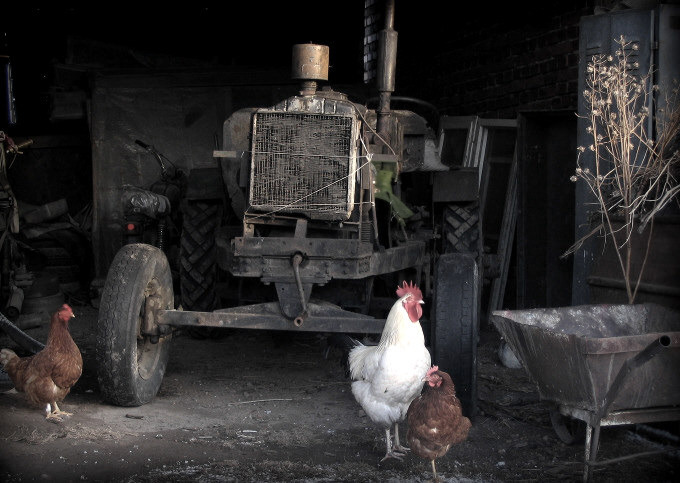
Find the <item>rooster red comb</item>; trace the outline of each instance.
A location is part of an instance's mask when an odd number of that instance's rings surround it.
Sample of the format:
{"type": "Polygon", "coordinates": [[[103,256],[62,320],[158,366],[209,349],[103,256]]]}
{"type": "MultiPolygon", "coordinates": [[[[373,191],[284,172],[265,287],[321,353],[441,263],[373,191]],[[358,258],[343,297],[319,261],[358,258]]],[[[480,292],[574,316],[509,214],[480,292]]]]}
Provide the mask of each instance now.
{"type": "Polygon", "coordinates": [[[69,318],[74,316],[72,309],[68,304],[63,304],[58,310],[57,312],[62,316],[69,318]]]}
{"type": "Polygon", "coordinates": [[[399,298],[403,297],[404,295],[411,294],[415,297],[416,300],[422,300],[423,296],[421,290],[414,284],[412,282],[408,285],[406,281],[403,281],[403,286],[397,288],[396,293],[399,298]]]}
{"type": "Polygon", "coordinates": [[[427,377],[429,378],[431,375],[439,370],[438,366],[434,365],[427,371],[427,377]]]}

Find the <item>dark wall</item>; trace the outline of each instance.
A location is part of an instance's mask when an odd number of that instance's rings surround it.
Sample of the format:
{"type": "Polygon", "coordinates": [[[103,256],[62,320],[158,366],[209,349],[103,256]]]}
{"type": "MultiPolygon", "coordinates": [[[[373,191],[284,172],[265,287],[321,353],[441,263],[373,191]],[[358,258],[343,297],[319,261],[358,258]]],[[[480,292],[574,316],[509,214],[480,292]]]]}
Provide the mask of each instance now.
{"type": "Polygon", "coordinates": [[[582,0],[577,2],[509,2],[503,5],[472,1],[463,7],[454,8],[451,13],[441,11],[439,3],[397,2],[395,10],[395,28],[399,35],[397,75],[397,94],[420,97],[438,106],[443,114],[458,115],[476,115],[493,118],[515,118],[518,112],[524,110],[549,110],[576,109],[577,92],[579,20],[581,16],[593,14],[593,1],[582,0]]]}
{"type": "Polygon", "coordinates": [[[567,181],[572,174],[576,150],[576,117],[569,111],[539,112],[523,113],[519,119],[519,187],[516,258],[517,269],[517,284],[516,291],[517,305],[522,308],[555,307],[571,305],[572,257],[561,257],[574,241],[574,183],[567,181]]]}
{"type": "MultiPolygon", "coordinates": [[[[377,41],[370,34],[383,28],[383,0],[377,0],[367,6],[361,1],[343,3],[341,7],[322,14],[302,2],[268,3],[265,8],[256,3],[215,7],[187,6],[180,12],[143,6],[130,11],[121,8],[11,7],[10,16],[16,20],[3,26],[0,53],[12,56],[20,122],[36,122],[46,119],[53,62],[68,62],[66,45],[69,37],[75,36],[120,45],[127,49],[176,56],[219,65],[245,65],[290,68],[290,47],[295,43],[311,42],[327,44],[331,47],[330,79],[333,84],[361,83],[367,45],[377,41]]],[[[442,2],[399,1],[395,1],[395,28],[399,35],[395,94],[419,97],[436,105],[442,114],[513,118],[520,110],[567,109],[576,108],[578,48],[578,23],[581,16],[593,14],[595,0],[571,2],[529,2],[492,5],[482,2],[466,2],[444,12],[442,2]]]]}
{"type": "Polygon", "coordinates": [[[202,66],[246,66],[289,69],[292,44],[310,42],[329,45],[331,49],[330,78],[336,83],[361,82],[362,63],[363,1],[342,2],[341,8],[321,12],[308,2],[288,1],[284,2],[224,2],[215,6],[184,4],[179,8],[139,3],[133,7],[110,4],[95,3],[72,7],[56,4],[38,7],[13,2],[4,7],[0,27],[0,55],[10,55],[13,70],[18,119],[16,130],[51,132],[60,128],[49,121],[50,90],[54,88],[56,64],[78,64],[93,67],[138,68],[144,65],[177,63],[178,59],[185,59],[202,66]]]}

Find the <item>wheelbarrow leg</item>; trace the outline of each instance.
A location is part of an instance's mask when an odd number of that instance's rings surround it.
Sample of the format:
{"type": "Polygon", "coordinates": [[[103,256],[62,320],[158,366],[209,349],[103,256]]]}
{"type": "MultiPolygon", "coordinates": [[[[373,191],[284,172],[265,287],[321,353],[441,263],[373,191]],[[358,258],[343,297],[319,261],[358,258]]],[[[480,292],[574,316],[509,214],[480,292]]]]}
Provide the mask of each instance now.
{"type": "Polygon", "coordinates": [[[598,450],[599,438],[602,419],[607,415],[609,408],[618,395],[625,382],[633,371],[645,364],[661,351],[672,344],[669,335],[663,335],[651,343],[644,349],[631,358],[625,361],[608,390],[603,400],[602,405],[596,414],[592,415],[587,424],[584,477],[584,482],[589,481],[591,471],[596,459],[596,455],[598,450]]]}
{"type": "Polygon", "coordinates": [[[592,470],[591,465],[595,463],[598,449],[600,430],[601,427],[599,423],[592,425],[588,423],[586,428],[585,451],[585,461],[584,465],[583,482],[589,482],[592,470]]]}

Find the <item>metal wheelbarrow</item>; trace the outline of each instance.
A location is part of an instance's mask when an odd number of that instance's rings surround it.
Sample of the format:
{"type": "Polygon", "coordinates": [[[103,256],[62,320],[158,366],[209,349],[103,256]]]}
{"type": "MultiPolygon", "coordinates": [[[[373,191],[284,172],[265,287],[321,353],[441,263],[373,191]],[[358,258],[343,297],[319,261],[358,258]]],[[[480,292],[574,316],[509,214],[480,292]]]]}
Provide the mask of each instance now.
{"type": "MultiPolygon", "coordinates": [[[[492,321],[536,384],[540,398],[555,403],[555,414],[574,418],[586,424],[584,469],[583,480],[588,482],[595,464],[601,427],[606,426],[680,420],[680,313],[656,304],[636,304],[632,305],[587,305],[570,307],[493,311],[492,321]]],[[[568,442],[569,432],[558,424],[559,418],[550,413],[553,426],[562,440],[568,442]]]]}

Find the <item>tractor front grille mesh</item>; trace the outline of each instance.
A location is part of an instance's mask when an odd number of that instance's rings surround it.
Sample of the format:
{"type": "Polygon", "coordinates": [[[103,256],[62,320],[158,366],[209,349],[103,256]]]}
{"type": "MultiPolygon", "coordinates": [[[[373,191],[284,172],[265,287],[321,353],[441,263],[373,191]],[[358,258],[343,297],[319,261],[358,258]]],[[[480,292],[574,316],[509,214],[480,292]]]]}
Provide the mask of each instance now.
{"type": "Polygon", "coordinates": [[[258,210],[303,213],[314,219],[344,219],[350,217],[354,178],[350,174],[355,168],[356,161],[353,134],[353,117],[348,116],[291,112],[265,112],[256,113],[254,122],[250,198],[250,205],[258,210]]]}

